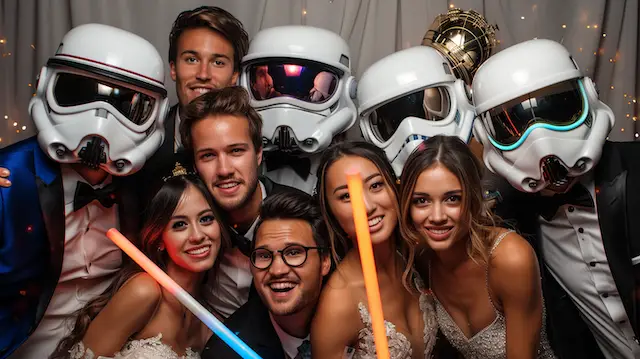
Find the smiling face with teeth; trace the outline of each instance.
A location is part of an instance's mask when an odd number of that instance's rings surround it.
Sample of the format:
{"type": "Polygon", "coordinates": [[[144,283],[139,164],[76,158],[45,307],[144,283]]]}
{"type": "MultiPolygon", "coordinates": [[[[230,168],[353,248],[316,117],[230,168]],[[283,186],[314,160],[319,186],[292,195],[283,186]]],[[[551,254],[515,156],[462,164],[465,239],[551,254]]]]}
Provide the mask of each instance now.
{"type": "Polygon", "coordinates": [[[222,209],[228,212],[233,221],[238,217],[249,216],[251,220],[255,219],[262,199],[262,195],[258,185],[258,168],[262,160],[262,149],[254,147],[250,132],[248,119],[241,116],[219,114],[215,116],[209,116],[193,124],[191,131],[195,161],[195,165],[200,176],[205,182],[216,202],[222,209]]]}
{"type": "Polygon", "coordinates": [[[169,274],[176,271],[202,273],[212,268],[221,246],[221,229],[208,202],[200,191],[190,183],[185,190],[169,222],[162,233],[162,242],[159,249],[166,251],[170,260],[167,265],[167,270],[169,274]]]}
{"type": "Polygon", "coordinates": [[[325,186],[328,207],[338,224],[350,239],[355,241],[356,234],[352,208],[347,187],[347,178],[346,173],[350,170],[357,170],[363,177],[363,192],[368,218],[371,240],[374,245],[387,242],[393,234],[398,222],[398,203],[393,191],[379,168],[371,161],[363,157],[348,155],[337,160],[326,169],[325,186]]]}
{"type": "MultiPolygon", "coordinates": [[[[275,254],[271,265],[266,269],[258,269],[252,265],[251,269],[256,289],[265,304],[274,316],[284,316],[299,315],[303,318],[310,319],[321,291],[323,277],[328,274],[331,265],[330,258],[317,250],[308,250],[306,261],[300,266],[292,267],[283,262],[281,254],[275,254]]],[[[299,219],[267,219],[259,226],[255,238],[255,248],[262,248],[272,251],[281,250],[290,245],[295,244],[307,247],[316,247],[311,225],[306,221],[299,219]]]]}
{"type": "Polygon", "coordinates": [[[410,215],[414,225],[421,232],[429,247],[435,251],[447,250],[459,243],[463,243],[459,234],[466,232],[467,228],[460,228],[463,203],[462,187],[459,179],[441,163],[436,163],[425,170],[418,176],[413,192],[411,200],[410,215]]]}
{"type": "Polygon", "coordinates": [[[228,40],[220,34],[208,28],[202,27],[189,29],[182,32],[177,43],[177,56],[176,61],[170,63],[171,77],[176,83],[176,90],[180,105],[185,106],[195,98],[215,88],[227,87],[236,84],[239,72],[234,70],[234,48],[228,40]]]}

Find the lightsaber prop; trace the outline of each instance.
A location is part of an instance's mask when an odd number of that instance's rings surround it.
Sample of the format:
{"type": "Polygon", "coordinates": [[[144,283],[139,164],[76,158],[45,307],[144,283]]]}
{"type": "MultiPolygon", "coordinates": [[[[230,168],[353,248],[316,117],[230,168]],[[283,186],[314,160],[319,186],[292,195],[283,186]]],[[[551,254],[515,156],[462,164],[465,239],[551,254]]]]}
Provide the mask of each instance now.
{"type": "Polygon", "coordinates": [[[349,171],[347,174],[347,185],[353,212],[358,245],[368,301],[369,309],[372,321],[372,326],[377,355],[377,359],[390,359],[381,300],[377,275],[368,223],[367,215],[364,201],[362,179],[360,173],[356,171],[349,171]]]}
{"type": "Polygon", "coordinates": [[[163,287],[173,295],[200,320],[231,348],[244,359],[261,359],[261,357],[227,328],[212,314],[198,302],[186,291],[181,287],[115,228],[112,228],[107,231],[107,237],[111,240],[159,283],[163,287]]]}

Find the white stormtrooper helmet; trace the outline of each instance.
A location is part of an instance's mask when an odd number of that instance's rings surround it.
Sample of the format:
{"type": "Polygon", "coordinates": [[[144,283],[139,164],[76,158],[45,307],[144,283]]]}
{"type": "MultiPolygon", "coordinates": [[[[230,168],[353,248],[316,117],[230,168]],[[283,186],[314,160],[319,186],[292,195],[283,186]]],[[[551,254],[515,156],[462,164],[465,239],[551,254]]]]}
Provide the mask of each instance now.
{"type": "Polygon", "coordinates": [[[475,114],[466,84],[461,80],[455,78],[447,61],[436,49],[425,46],[417,46],[394,53],[376,62],[365,71],[358,84],[357,96],[359,105],[360,125],[364,139],[385,151],[397,175],[401,174],[405,162],[411,153],[427,138],[437,135],[446,135],[457,136],[466,142],[470,140],[475,114]]]}
{"type": "Polygon", "coordinates": [[[300,151],[307,153],[316,153],[328,147],[334,136],[346,131],[355,123],[357,116],[355,100],[356,80],[351,76],[349,47],[339,35],[327,30],[308,26],[283,26],[261,30],[251,41],[247,55],[243,58],[240,84],[250,92],[252,105],[260,114],[263,120],[263,127],[262,131],[265,150],[300,151]]]}
{"type": "Polygon", "coordinates": [[[581,73],[571,55],[561,44],[550,40],[536,39],[514,45],[489,58],[479,69],[473,80],[473,98],[479,118],[474,125],[474,135],[484,146],[483,156],[485,164],[493,172],[507,179],[515,188],[525,192],[537,192],[543,189],[559,193],[566,192],[579,176],[591,170],[599,160],[604,142],[615,121],[612,110],[598,99],[598,94],[592,81],[581,73]]]}
{"type": "Polygon", "coordinates": [[[160,146],[164,138],[164,118],[169,108],[167,94],[164,84],[164,65],[161,57],[153,45],[141,37],[120,29],[100,24],[85,24],[70,30],[64,37],[55,55],[50,58],[39,74],[36,95],[29,103],[29,112],[38,130],[38,141],[44,152],[55,161],[62,163],[82,163],[91,168],[100,168],[113,175],[124,176],[137,172],[160,146]]]}

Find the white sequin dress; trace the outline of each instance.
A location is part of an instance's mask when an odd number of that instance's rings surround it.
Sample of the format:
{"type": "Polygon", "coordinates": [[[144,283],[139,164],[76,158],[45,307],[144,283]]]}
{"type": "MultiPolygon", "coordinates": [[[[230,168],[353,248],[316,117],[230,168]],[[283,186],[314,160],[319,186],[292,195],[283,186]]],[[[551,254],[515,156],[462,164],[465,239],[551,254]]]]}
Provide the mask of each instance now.
{"type": "Polygon", "coordinates": [[[193,351],[188,347],[184,356],[178,356],[171,347],[162,342],[162,333],[156,336],[148,339],[134,340],[127,342],[121,351],[117,353],[112,357],[96,356],[90,349],[86,348],[82,342],[77,343],[70,351],[70,359],[200,359],[199,353],[193,351]]]}

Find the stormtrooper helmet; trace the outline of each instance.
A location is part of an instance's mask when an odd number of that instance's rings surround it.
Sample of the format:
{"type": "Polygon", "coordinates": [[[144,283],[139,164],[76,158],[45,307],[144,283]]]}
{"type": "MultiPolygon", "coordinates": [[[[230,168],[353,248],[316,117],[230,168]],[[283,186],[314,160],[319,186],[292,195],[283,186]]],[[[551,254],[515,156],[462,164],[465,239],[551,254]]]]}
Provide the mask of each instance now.
{"type": "Polygon", "coordinates": [[[65,35],[55,54],[40,71],[36,93],[29,104],[29,112],[38,130],[38,140],[41,147],[48,156],[59,163],[81,163],[91,168],[100,169],[117,176],[125,176],[137,172],[160,146],[164,138],[163,121],[169,107],[164,81],[164,68],[162,58],[152,44],[138,36],[120,29],[100,24],[86,24],[74,28],[65,35]]]}
{"type": "Polygon", "coordinates": [[[612,110],[598,99],[597,91],[591,79],[584,77],[568,50],[558,43],[550,40],[536,39],[520,43],[503,50],[490,58],[480,67],[473,81],[473,98],[479,118],[474,125],[474,135],[484,145],[483,156],[484,162],[491,171],[505,178],[518,190],[533,193],[545,189],[551,192],[562,193],[568,191],[577,178],[592,169],[599,160],[606,137],[612,128],[615,120],[612,110]]]}
{"type": "Polygon", "coordinates": [[[327,148],[335,136],[348,130],[355,122],[357,117],[355,100],[356,82],[351,75],[349,47],[339,35],[327,30],[308,26],[283,26],[266,29],[259,32],[250,43],[248,54],[243,58],[240,84],[250,92],[252,106],[259,112],[263,120],[262,132],[265,152],[274,150],[307,153],[316,153],[327,148]]]}
{"type": "Polygon", "coordinates": [[[384,150],[398,177],[408,157],[425,139],[436,135],[446,135],[457,136],[468,143],[470,139],[475,115],[467,85],[461,80],[455,78],[447,61],[436,49],[426,46],[416,46],[392,54],[371,65],[363,74],[358,84],[357,96],[359,105],[361,131],[365,140],[384,150]]]}

